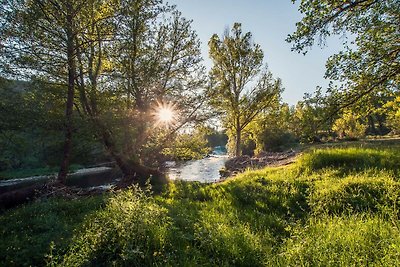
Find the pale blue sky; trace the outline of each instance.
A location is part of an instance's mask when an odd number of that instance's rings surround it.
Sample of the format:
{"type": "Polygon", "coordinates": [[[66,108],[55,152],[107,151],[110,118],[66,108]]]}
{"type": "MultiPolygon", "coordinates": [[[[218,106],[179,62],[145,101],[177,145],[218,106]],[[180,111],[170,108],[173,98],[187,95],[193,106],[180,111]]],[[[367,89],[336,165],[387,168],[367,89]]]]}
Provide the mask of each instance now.
{"type": "Polygon", "coordinates": [[[318,46],[313,47],[311,51],[304,56],[291,51],[291,45],[285,42],[287,35],[295,30],[295,23],[301,19],[301,15],[297,10],[297,6],[292,4],[290,0],[169,0],[169,4],[175,4],[185,17],[193,20],[192,26],[197,32],[202,43],[202,53],[207,69],[211,68],[211,62],[208,57],[208,39],[215,33],[221,36],[226,27],[231,27],[234,22],[240,22],[244,31],[252,32],[254,41],[262,46],[264,53],[264,59],[274,76],[282,79],[285,90],[282,100],[292,105],[302,98],[305,92],[313,92],[318,85],[326,88],[328,81],[323,78],[325,70],[325,63],[328,57],[341,49],[341,43],[338,37],[330,39],[326,47],[322,49],[318,46]]]}

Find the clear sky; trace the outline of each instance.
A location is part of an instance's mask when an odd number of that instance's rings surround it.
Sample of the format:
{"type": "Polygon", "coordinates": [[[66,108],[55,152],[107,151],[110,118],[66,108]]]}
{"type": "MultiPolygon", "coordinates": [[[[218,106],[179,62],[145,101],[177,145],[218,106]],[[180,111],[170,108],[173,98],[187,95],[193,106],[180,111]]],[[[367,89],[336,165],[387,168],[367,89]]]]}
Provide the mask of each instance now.
{"type": "Polygon", "coordinates": [[[328,81],[323,78],[325,70],[325,63],[328,57],[341,49],[341,43],[339,38],[331,38],[323,49],[318,46],[313,47],[311,51],[305,56],[291,51],[291,45],[285,41],[287,35],[295,31],[295,23],[301,19],[301,15],[297,9],[297,5],[293,5],[290,0],[169,0],[168,3],[176,5],[186,18],[194,20],[192,26],[197,32],[202,44],[202,53],[207,69],[211,68],[211,62],[208,56],[208,41],[214,32],[221,36],[226,27],[231,27],[234,22],[240,22],[244,32],[252,31],[254,41],[260,45],[264,52],[264,59],[274,76],[282,79],[285,90],[282,101],[293,104],[302,99],[305,92],[314,92],[317,85],[327,88],[328,81]]]}

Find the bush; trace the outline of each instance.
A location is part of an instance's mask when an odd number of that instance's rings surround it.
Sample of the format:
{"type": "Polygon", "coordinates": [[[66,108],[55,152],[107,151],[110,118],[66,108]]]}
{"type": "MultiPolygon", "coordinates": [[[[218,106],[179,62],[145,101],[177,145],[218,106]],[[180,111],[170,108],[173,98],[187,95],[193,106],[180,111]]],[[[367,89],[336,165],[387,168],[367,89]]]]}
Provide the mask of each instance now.
{"type": "Polygon", "coordinates": [[[167,214],[167,210],[155,204],[152,198],[137,187],[132,188],[114,196],[110,199],[105,208],[86,220],[85,224],[76,232],[72,240],[72,244],[64,256],[60,259],[59,263],[63,266],[80,266],[84,265],[99,266],[121,265],[138,266],[148,266],[163,262],[167,237],[171,229],[169,229],[170,224],[167,214]]]}

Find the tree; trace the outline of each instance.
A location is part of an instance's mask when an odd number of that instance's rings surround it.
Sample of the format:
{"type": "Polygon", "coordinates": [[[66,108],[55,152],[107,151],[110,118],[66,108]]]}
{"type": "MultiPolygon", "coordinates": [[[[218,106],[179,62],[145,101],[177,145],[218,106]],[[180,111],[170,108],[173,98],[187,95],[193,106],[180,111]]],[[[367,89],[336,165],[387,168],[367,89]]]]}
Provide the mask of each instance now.
{"type": "Polygon", "coordinates": [[[215,107],[224,113],[224,120],[229,130],[233,133],[235,140],[235,145],[234,154],[238,157],[241,153],[241,138],[242,132],[255,117],[263,110],[269,107],[273,102],[278,100],[279,94],[282,90],[280,79],[273,79],[272,75],[266,68],[262,70],[263,60],[263,52],[258,44],[253,43],[252,36],[250,32],[243,34],[240,23],[235,23],[230,33],[227,29],[221,39],[216,33],[211,38],[209,42],[209,53],[214,65],[211,71],[211,79],[212,83],[211,94],[212,102],[215,107]]]}
{"type": "Polygon", "coordinates": [[[256,145],[256,149],[255,153],[257,154],[263,151],[283,151],[288,148],[296,142],[294,135],[292,132],[291,125],[293,121],[293,115],[289,106],[285,103],[276,103],[273,108],[265,112],[261,112],[253,122],[249,124],[247,131],[249,132],[256,145]]]}
{"type": "Polygon", "coordinates": [[[383,108],[384,108],[386,115],[387,113],[388,119],[387,117],[388,122],[388,126],[391,128],[391,132],[394,134],[399,134],[400,132],[400,97],[398,94],[393,100],[386,103],[383,108]]]}
{"type": "Polygon", "coordinates": [[[306,93],[304,96],[302,101],[298,101],[293,111],[291,127],[296,136],[303,142],[320,142],[322,137],[330,134],[331,127],[337,116],[337,112],[332,112],[336,107],[334,104],[336,99],[338,98],[337,93],[333,88],[325,94],[322,93],[322,88],[319,86],[314,94],[306,93]]]}
{"type": "Polygon", "coordinates": [[[372,92],[390,88],[398,90],[400,78],[400,50],[398,42],[400,35],[400,6],[398,0],[388,0],[384,1],[372,0],[357,0],[345,1],[337,0],[333,1],[327,0],[320,1],[306,0],[301,0],[299,10],[304,16],[301,21],[297,23],[297,30],[286,39],[293,44],[293,50],[305,53],[318,39],[320,45],[325,44],[327,37],[333,34],[349,34],[351,40],[354,36],[354,41],[348,42],[346,38],[344,50],[330,58],[327,63],[326,77],[343,82],[348,82],[345,86],[346,96],[340,100],[339,108],[343,108],[353,104],[365,95],[372,92]]]}
{"type": "MultiPolygon", "coordinates": [[[[29,82],[8,81],[0,84],[0,147],[2,147],[0,154],[0,169],[15,169],[19,168],[26,169],[45,168],[49,167],[53,170],[55,166],[59,165],[62,158],[65,100],[63,99],[65,94],[63,86],[59,86],[40,80],[34,79],[29,82]]],[[[101,143],[97,140],[93,138],[93,127],[88,126],[83,118],[78,117],[74,117],[74,128],[78,130],[74,132],[73,147],[71,158],[71,163],[88,164],[94,164],[99,157],[102,157],[101,143]]]]}
{"type": "Polygon", "coordinates": [[[202,112],[204,108],[204,69],[201,64],[200,47],[197,35],[191,28],[191,21],[182,17],[181,13],[161,0],[127,0],[117,1],[95,0],[84,1],[42,0],[29,1],[19,0],[10,0],[1,7],[1,31],[6,37],[2,45],[2,70],[7,71],[8,75],[18,72],[18,77],[34,75],[42,78],[51,84],[58,84],[67,91],[64,156],[59,176],[61,182],[65,182],[70,152],[73,132],[79,130],[72,123],[72,118],[78,114],[96,129],[97,135],[121,169],[125,176],[134,182],[147,179],[149,175],[160,174],[156,169],[148,168],[152,160],[148,152],[162,151],[162,144],[172,136],[181,127],[191,122],[206,119],[202,112]],[[160,107],[167,104],[175,109],[175,124],[168,128],[156,127],[155,110],[160,107]],[[78,94],[75,98],[75,90],[78,94]]]}
{"type": "Polygon", "coordinates": [[[163,155],[170,159],[177,160],[185,160],[200,159],[204,157],[211,152],[211,148],[208,145],[207,138],[207,134],[210,132],[208,128],[200,125],[195,128],[189,133],[179,133],[175,134],[174,138],[167,147],[163,149],[163,155]]]}
{"type": "Polygon", "coordinates": [[[345,110],[341,116],[341,117],[336,120],[333,125],[332,129],[338,134],[339,138],[344,138],[357,139],[365,136],[365,134],[366,126],[362,124],[362,123],[358,117],[351,112],[351,110],[345,110]]]}
{"type": "Polygon", "coordinates": [[[394,98],[394,92],[382,89],[382,90],[372,92],[367,95],[363,96],[359,101],[350,107],[348,107],[355,116],[357,116],[365,122],[367,123],[366,134],[375,135],[384,135],[390,132],[387,123],[387,116],[390,112],[390,110],[386,109],[387,103],[390,103],[394,98]]]}
{"type": "Polygon", "coordinates": [[[143,182],[150,176],[162,176],[158,169],[148,168],[157,161],[154,154],[161,153],[163,142],[172,136],[179,128],[198,117],[198,111],[204,101],[202,95],[203,80],[199,43],[196,33],[191,28],[191,21],[185,19],[172,7],[164,5],[162,1],[126,0],[115,11],[114,15],[110,14],[111,20],[98,21],[96,9],[86,17],[95,22],[95,26],[78,39],[81,48],[78,54],[79,77],[77,82],[80,93],[81,109],[95,127],[105,146],[124,174],[124,183],[143,182]],[[157,108],[168,103],[175,109],[176,125],[163,129],[155,127],[156,121],[154,114],[157,108]],[[109,27],[115,23],[115,27],[109,27]]]}
{"type": "Polygon", "coordinates": [[[4,37],[1,46],[2,70],[18,77],[29,75],[43,76],[53,83],[61,83],[66,87],[65,114],[65,139],[62,159],[58,176],[58,181],[65,184],[71,152],[73,127],[73,110],[75,89],[76,59],[77,49],[75,39],[79,31],[78,24],[79,12],[85,8],[86,1],[54,0],[56,1],[39,0],[31,1],[17,0],[3,1],[0,13],[0,35],[4,37]]]}

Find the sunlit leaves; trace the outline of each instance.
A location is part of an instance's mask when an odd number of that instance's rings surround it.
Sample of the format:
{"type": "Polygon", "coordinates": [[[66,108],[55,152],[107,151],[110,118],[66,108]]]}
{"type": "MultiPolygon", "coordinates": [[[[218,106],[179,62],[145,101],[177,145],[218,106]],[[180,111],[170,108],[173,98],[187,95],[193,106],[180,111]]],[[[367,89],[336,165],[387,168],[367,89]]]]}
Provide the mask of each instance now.
{"type": "Polygon", "coordinates": [[[253,43],[251,32],[243,33],[240,23],[235,23],[230,31],[227,29],[221,38],[214,33],[209,42],[210,49],[209,53],[214,64],[210,73],[211,77],[212,86],[210,94],[210,101],[217,109],[224,113],[224,123],[231,133],[235,133],[230,138],[236,138],[236,155],[240,154],[239,148],[241,131],[256,117],[258,113],[270,107],[273,102],[279,100],[280,93],[282,90],[281,80],[273,78],[271,73],[266,68],[262,70],[263,60],[263,52],[258,44],[253,43]]]}
{"type": "Polygon", "coordinates": [[[287,41],[293,44],[293,50],[306,53],[315,42],[323,46],[330,35],[345,35],[343,51],[333,56],[328,60],[326,74],[328,78],[346,82],[347,89],[351,94],[346,104],[351,104],[365,95],[375,91],[386,89],[398,90],[400,70],[400,49],[399,45],[400,33],[400,5],[397,0],[381,1],[372,0],[336,1],[325,1],[301,0],[299,10],[303,15],[302,20],[296,24],[297,28],[296,32],[288,36],[287,41]]]}

